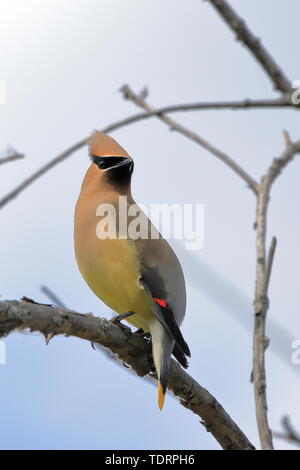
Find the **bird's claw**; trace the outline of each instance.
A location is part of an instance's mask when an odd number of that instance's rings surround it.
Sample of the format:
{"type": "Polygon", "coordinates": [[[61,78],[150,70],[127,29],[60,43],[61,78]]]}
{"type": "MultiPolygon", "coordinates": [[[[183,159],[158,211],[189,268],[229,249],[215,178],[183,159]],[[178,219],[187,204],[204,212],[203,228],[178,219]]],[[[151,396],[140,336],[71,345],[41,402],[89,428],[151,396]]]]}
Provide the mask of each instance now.
{"type": "Polygon", "coordinates": [[[134,312],[130,311],[128,312],[127,312],[123,314],[118,315],[114,317],[110,320],[111,322],[117,324],[121,322],[121,321],[134,314],[134,312]]]}
{"type": "Polygon", "coordinates": [[[139,336],[143,336],[144,332],[145,331],[141,328],[140,328],[133,333],[139,336]]]}
{"type": "Polygon", "coordinates": [[[151,337],[151,334],[149,332],[145,332],[141,327],[140,329],[136,330],[134,334],[135,334],[142,337],[143,338],[147,339],[148,341],[151,337]]]}

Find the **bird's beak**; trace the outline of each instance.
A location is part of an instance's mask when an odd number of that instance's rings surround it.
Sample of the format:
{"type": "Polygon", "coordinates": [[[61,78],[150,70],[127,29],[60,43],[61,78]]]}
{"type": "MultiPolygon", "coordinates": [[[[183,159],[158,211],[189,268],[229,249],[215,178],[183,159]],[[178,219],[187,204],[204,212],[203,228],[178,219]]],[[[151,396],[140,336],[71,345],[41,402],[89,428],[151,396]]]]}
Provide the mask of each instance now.
{"type": "Polygon", "coordinates": [[[129,166],[133,164],[133,160],[132,159],[128,157],[124,157],[124,160],[123,160],[118,163],[117,163],[111,167],[109,168],[117,168],[122,167],[129,166]]]}

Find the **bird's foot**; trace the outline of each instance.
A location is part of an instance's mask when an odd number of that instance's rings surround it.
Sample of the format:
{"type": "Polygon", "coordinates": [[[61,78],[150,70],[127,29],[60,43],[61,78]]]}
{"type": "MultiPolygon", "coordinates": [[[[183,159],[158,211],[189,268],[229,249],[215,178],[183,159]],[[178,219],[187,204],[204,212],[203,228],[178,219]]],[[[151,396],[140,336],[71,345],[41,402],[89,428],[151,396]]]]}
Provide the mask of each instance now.
{"type": "Polygon", "coordinates": [[[149,332],[145,332],[141,327],[140,329],[136,330],[134,334],[135,334],[144,338],[148,340],[151,338],[151,334],[149,332]]]}
{"type": "Polygon", "coordinates": [[[127,312],[123,314],[118,315],[114,317],[110,320],[113,323],[117,323],[117,324],[121,322],[121,321],[134,314],[134,312],[130,311],[128,312],[127,312]]]}
{"type": "Polygon", "coordinates": [[[133,333],[139,336],[143,336],[144,332],[145,331],[141,328],[138,329],[133,333]]]}

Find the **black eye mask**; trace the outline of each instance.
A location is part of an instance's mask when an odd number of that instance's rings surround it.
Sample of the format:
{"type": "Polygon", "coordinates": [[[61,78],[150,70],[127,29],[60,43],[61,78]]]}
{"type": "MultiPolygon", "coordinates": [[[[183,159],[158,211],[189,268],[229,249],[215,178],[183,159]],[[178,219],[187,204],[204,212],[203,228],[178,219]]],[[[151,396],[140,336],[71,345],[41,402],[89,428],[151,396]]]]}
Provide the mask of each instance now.
{"type": "Polygon", "coordinates": [[[131,158],[120,156],[107,156],[103,157],[95,156],[91,155],[92,160],[97,166],[101,170],[108,170],[105,172],[106,176],[106,180],[116,188],[126,187],[130,184],[132,172],[133,172],[134,164],[133,160],[131,158]]]}
{"type": "Polygon", "coordinates": [[[104,170],[110,168],[119,167],[129,165],[132,161],[129,159],[125,157],[119,156],[107,156],[103,157],[95,156],[91,156],[93,162],[97,165],[99,169],[104,170]]]}

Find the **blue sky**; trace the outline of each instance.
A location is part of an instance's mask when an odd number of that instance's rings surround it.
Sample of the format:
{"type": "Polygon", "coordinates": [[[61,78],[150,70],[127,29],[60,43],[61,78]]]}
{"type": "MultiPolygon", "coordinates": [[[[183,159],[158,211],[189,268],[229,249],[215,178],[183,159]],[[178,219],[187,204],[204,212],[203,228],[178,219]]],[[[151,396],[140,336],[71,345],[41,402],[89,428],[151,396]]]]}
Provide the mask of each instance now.
{"type": "MultiPolygon", "coordinates": [[[[7,85],[7,101],[0,106],[0,151],[11,144],[26,155],[25,160],[1,166],[1,195],[5,193],[53,156],[90,133],[137,111],[133,104],[123,100],[118,90],[126,82],[137,92],[147,84],[150,91],[149,102],[156,106],[185,102],[273,97],[277,95],[264,73],[207,2],[170,0],[138,1],[104,0],[20,1],[2,1],[0,8],[1,78],[7,85]]],[[[255,214],[255,198],[240,179],[213,156],[152,118],[112,133],[135,159],[133,191],[136,200],[145,203],[200,203],[205,205],[205,241],[203,249],[192,258],[174,243],[188,282],[188,308],[183,330],[191,348],[190,373],[213,393],[254,443],[258,446],[252,386],[250,382],[252,343],[252,302],[254,289],[255,249],[253,225],[255,214]]],[[[16,333],[6,338],[7,364],[0,367],[1,393],[0,410],[1,416],[0,449],[133,449],[220,448],[196,418],[170,396],[162,413],[156,407],[156,389],[112,362],[85,342],[70,338],[55,337],[46,348],[42,336],[16,333]]],[[[73,253],[73,212],[82,179],[88,165],[87,150],[82,149],[34,184],[1,211],[0,285],[2,299],[16,299],[25,295],[41,302],[48,301],[39,288],[43,283],[54,290],[69,308],[111,317],[111,312],[89,290],[78,272],[73,253]]],[[[300,338],[299,315],[299,179],[300,161],[297,157],[276,183],[272,193],[267,240],[275,233],[279,240],[270,288],[271,303],[268,332],[272,345],[267,355],[269,416],[271,427],[278,430],[282,414],[288,414],[300,430],[299,391],[299,367],[288,360],[292,352],[290,341],[300,338]],[[280,325],[287,331],[281,334],[280,325]]],[[[176,114],[176,118],[229,154],[256,178],[260,178],[272,159],[283,151],[282,129],[288,129],[294,139],[300,139],[298,114],[295,110],[206,111],[176,114]]],[[[297,0],[249,0],[242,2],[230,2],[270,50],[292,80],[300,79],[298,53],[300,8],[297,0]]],[[[277,447],[290,448],[288,444],[276,441],[277,447]]]]}

